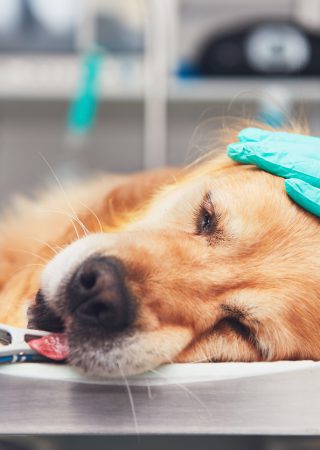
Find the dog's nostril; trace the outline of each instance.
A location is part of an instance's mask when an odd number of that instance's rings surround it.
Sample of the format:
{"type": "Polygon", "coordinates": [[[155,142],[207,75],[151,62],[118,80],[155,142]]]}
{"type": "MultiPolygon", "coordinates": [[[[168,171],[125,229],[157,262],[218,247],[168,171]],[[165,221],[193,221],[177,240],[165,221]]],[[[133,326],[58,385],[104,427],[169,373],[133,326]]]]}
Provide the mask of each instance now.
{"type": "Polygon", "coordinates": [[[90,272],[85,272],[81,273],[79,281],[80,282],[82,287],[83,287],[87,290],[91,290],[96,285],[98,274],[94,271],[88,271],[90,272]]]}
{"type": "Polygon", "coordinates": [[[108,304],[102,301],[96,300],[92,300],[85,303],[79,307],[76,313],[79,318],[84,319],[88,323],[99,324],[109,329],[116,329],[120,326],[121,318],[116,307],[110,303],[108,304]]]}

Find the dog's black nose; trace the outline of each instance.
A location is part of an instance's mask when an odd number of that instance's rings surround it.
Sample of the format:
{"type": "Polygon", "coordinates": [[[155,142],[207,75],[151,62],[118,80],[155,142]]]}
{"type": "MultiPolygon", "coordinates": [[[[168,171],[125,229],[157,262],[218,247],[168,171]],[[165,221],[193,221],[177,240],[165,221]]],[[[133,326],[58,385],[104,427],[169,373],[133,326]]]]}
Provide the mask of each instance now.
{"type": "Polygon", "coordinates": [[[111,257],[102,257],[101,256],[88,258],[78,269],[72,277],[67,287],[67,296],[69,303],[69,310],[85,325],[91,325],[103,327],[110,331],[122,331],[128,327],[133,322],[135,309],[133,299],[125,285],[124,274],[122,264],[118,259],[111,257]]]}

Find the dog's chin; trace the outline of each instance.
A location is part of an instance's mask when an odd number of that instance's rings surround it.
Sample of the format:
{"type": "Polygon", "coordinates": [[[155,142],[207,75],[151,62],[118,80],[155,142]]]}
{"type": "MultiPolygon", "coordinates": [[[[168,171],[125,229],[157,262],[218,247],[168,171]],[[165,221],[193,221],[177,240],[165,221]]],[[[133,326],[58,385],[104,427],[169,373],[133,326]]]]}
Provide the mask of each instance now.
{"type": "Polygon", "coordinates": [[[71,327],[68,333],[69,355],[68,363],[86,375],[92,376],[114,378],[136,375],[155,368],[171,359],[162,348],[158,339],[158,335],[152,336],[153,333],[137,331],[131,331],[130,333],[108,336],[101,331],[87,336],[80,327],[71,327]]]}
{"type": "Polygon", "coordinates": [[[68,332],[69,354],[68,363],[81,372],[87,375],[92,376],[113,378],[134,375],[150,369],[153,365],[145,361],[137,360],[137,352],[135,350],[135,342],[137,339],[133,333],[131,336],[115,337],[112,339],[100,339],[96,336],[94,337],[82,336],[78,333],[68,332]]]}
{"type": "Polygon", "coordinates": [[[190,331],[184,328],[178,327],[168,327],[150,332],[144,332],[140,330],[131,330],[131,332],[107,335],[104,330],[98,330],[94,333],[86,333],[84,329],[77,324],[73,324],[68,331],[69,355],[68,363],[85,374],[91,376],[114,378],[137,375],[153,369],[165,363],[172,362],[190,341],[190,331]]]}

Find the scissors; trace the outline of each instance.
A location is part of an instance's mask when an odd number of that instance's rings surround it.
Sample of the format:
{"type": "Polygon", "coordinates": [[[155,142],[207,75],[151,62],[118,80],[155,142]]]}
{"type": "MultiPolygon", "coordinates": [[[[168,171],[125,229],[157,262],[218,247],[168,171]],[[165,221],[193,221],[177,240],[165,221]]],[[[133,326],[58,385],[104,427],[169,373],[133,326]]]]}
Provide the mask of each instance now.
{"type": "Polygon", "coordinates": [[[47,331],[19,328],[0,323],[0,364],[22,362],[36,362],[47,361],[49,360],[35,351],[28,345],[28,341],[42,337],[49,334],[47,331]]]}

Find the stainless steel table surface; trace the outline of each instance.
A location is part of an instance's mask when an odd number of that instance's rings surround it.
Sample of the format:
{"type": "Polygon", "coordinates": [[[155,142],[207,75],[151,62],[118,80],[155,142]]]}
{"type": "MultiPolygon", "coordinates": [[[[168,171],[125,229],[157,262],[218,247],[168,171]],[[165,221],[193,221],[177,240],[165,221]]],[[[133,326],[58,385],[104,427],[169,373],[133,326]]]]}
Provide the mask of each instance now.
{"type": "Polygon", "coordinates": [[[152,386],[151,392],[144,386],[131,387],[136,417],[134,421],[129,395],[125,386],[94,385],[64,381],[53,381],[29,379],[4,375],[0,376],[1,403],[0,414],[0,434],[95,434],[112,435],[135,434],[145,435],[156,434],[191,434],[302,435],[320,435],[320,368],[315,368],[287,373],[211,382],[193,383],[181,387],[176,385],[152,386]]]}

